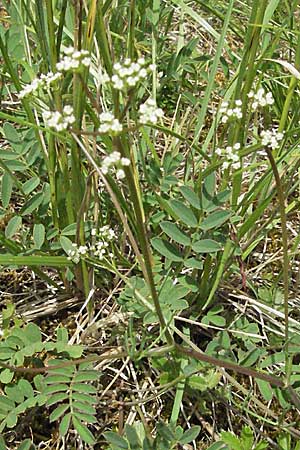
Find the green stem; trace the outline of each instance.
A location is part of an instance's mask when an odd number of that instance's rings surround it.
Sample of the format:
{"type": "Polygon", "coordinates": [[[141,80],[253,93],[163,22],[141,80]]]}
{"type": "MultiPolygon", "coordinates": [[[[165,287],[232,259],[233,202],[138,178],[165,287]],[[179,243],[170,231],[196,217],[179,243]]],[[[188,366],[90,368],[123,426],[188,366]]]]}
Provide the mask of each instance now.
{"type": "MultiPolygon", "coordinates": [[[[257,68],[256,57],[262,31],[263,20],[268,1],[269,0],[255,0],[253,3],[251,15],[248,26],[248,30],[245,41],[245,52],[240,66],[238,78],[235,91],[235,100],[240,99],[242,100],[242,119],[238,121],[230,133],[229,138],[229,144],[232,145],[238,142],[243,145],[245,137],[245,129],[244,124],[247,113],[248,101],[248,94],[251,88],[257,72],[257,68]],[[242,88],[243,80],[244,82],[243,90],[242,88]]],[[[236,207],[241,190],[242,176],[242,172],[235,174],[234,176],[232,194],[232,206],[236,207]]]]}
{"type": "MultiPolygon", "coordinates": [[[[171,345],[173,344],[173,339],[169,331],[161,308],[157,291],[155,285],[152,267],[152,256],[148,240],[141,198],[141,194],[138,188],[138,184],[135,176],[133,163],[129,167],[124,168],[133,205],[136,218],[136,225],[138,237],[144,259],[145,268],[146,268],[147,283],[148,283],[155,308],[162,330],[165,330],[167,342],[171,345]]],[[[116,142],[117,146],[122,156],[128,157],[129,153],[126,149],[126,145],[123,139],[117,137],[116,142]]]]}
{"type": "Polygon", "coordinates": [[[267,148],[267,155],[270,162],[271,166],[274,176],[276,184],[279,206],[281,221],[281,234],[282,238],[283,260],[283,271],[284,293],[284,306],[285,328],[285,344],[284,348],[285,352],[285,361],[286,383],[287,387],[290,383],[291,371],[291,362],[289,354],[289,307],[288,303],[289,297],[289,264],[288,241],[287,223],[286,219],[285,206],[285,199],[284,190],[274,157],[273,156],[271,149],[267,148]]]}
{"type": "MultiPolygon", "coordinates": [[[[298,83],[298,79],[294,76],[292,76],[290,82],[287,94],[285,100],[280,120],[278,131],[282,133],[285,128],[291,103],[294,93],[296,87],[298,83]]],[[[297,46],[296,45],[295,58],[295,66],[298,71],[300,68],[300,33],[298,33],[297,46]]]]}
{"type": "Polygon", "coordinates": [[[134,60],[135,54],[134,42],[135,40],[135,31],[136,11],[136,2],[135,0],[131,0],[130,2],[129,15],[129,26],[128,47],[128,57],[132,60],[134,60]]]}

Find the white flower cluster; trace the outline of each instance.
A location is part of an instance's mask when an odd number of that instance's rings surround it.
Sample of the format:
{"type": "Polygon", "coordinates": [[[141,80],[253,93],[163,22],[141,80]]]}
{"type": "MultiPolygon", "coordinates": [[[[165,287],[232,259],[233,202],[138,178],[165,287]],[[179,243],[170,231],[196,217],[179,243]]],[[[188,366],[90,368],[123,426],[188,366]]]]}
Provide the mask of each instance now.
{"type": "Polygon", "coordinates": [[[137,85],[137,83],[146,78],[150,70],[155,71],[156,67],[153,63],[146,68],[146,62],[144,58],[140,58],[135,62],[131,61],[130,59],[126,59],[122,64],[118,62],[114,64],[113,69],[113,74],[111,80],[113,87],[118,90],[122,90],[128,87],[131,88],[137,85]]]}
{"type": "Polygon", "coordinates": [[[99,239],[91,248],[91,250],[95,256],[99,257],[100,260],[107,256],[113,257],[113,254],[111,253],[108,254],[108,248],[110,244],[110,242],[114,240],[116,237],[115,230],[111,229],[107,224],[99,229],[98,238],[99,239]]]}
{"type": "Polygon", "coordinates": [[[234,118],[238,118],[238,119],[242,118],[242,109],[241,111],[242,101],[240,100],[235,100],[233,109],[232,109],[227,101],[223,101],[220,108],[220,112],[222,115],[221,122],[223,123],[227,123],[229,119],[234,118]]]}
{"type": "Polygon", "coordinates": [[[31,83],[27,85],[20,91],[18,95],[20,99],[21,99],[28,95],[33,93],[41,88],[49,87],[53,82],[62,77],[62,72],[70,70],[74,70],[79,69],[81,65],[87,67],[89,67],[91,63],[91,60],[89,56],[89,52],[85,50],[77,51],[73,47],[69,47],[64,50],[65,57],[55,65],[58,72],[54,73],[50,72],[47,74],[42,74],[39,78],[35,78],[31,83]]]}
{"type": "MultiPolygon", "coordinates": [[[[72,244],[72,249],[68,251],[68,259],[72,261],[77,265],[82,257],[88,255],[97,257],[102,260],[105,257],[113,257],[113,254],[108,251],[110,243],[117,237],[113,229],[111,229],[107,224],[99,229],[97,238],[99,239],[93,244],[77,246],[76,242],[72,244]]],[[[91,233],[93,237],[97,235],[97,231],[94,228],[91,233]]]]}
{"type": "Polygon", "coordinates": [[[116,176],[118,180],[126,178],[125,177],[125,173],[122,167],[131,165],[130,164],[130,160],[129,159],[125,157],[121,157],[121,154],[117,151],[113,151],[113,152],[104,158],[102,162],[101,167],[102,173],[106,175],[108,173],[112,166],[117,166],[116,176]]]}
{"type": "Polygon", "coordinates": [[[236,143],[232,148],[232,146],[228,146],[224,149],[218,148],[214,151],[217,155],[222,156],[226,158],[222,165],[222,169],[225,170],[232,166],[232,168],[236,170],[240,168],[240,160],[239,155],[235,152],[239,150],[240,148],[240,143],[236,143]]]}
{"type": "Polygon", "coordinates": [[[259,107],[265,107],[265,106],[274,104],[274,100],[273,96],[271,92],[265,93],[265,91],[263,87],[259,88],[257,92],[251,91],[248,93],[248,97],[253,100],[251,107],[252,111],[256,111],[259,107]]]}
{"type": "Polygon", "coordinates": [[[119,120],[115,118],[113,114],[109,112],[104,112],[99,115],[100,123],[99,132],[102,133],[106,133],[111,132],[112,134],[116,134],[122,131],[122,125],[119,121],[119,120]]]}
{"type": "Polygon", "coordinates": [[[69,125],[73,124],[75,122],[75,118],[73,113],[73,109],[71,106],[67,105],[63,108],[63,112],[61,113],[58,111],[45,111],[43,114],[43,118],[46,126],[47,126],[54,129],[59,132],[67,129],[69,125]]]}
{"type": "Polygon", "coordinates": [[[262,139],[262,145],[270,147],[272,150],[276,149],[280,146],[280,142],[283,138],[283,133],[279,132],[275,129],[274,128],[270,130],[263,130],[260,135],[262,139]]]}
{"type": "Polygon", "coordinates": [[[85,256],[88,252],[88,247],[86,246],[80,246],[78,247],[76,243],[72,243],[72,249],[68,251],[68,259],[72,261],[76,264],[78,264],[82,256],[85,256]]]}
{"type": "Polygon", "coordinates": [[[56,69],[60,72],[79,69],[81,65],[87,67],[89,67],[91,63],[91,59],[89,56],[89,52],[86,50],[76,50],[75,51],[73,47],[69,47],[64,50],[64,54],[65,54],[64,58],[56,64],[56,69]]]}
{"type": "Polygon", "coordinates": [[[39,78],[35,78],[30,84],[25,85],[25,87],[20,91],[18,95],[19,99],[21,99],[32,93],[36,91],[40,88],[48,88],[53,82],[62,77],[62,73],[57,73],[53,74],[53,72],[49,72],[48,74],[42,74],[39,78]]]}
{"type": "Polygon", "coordinates": [[[162,109],[157,107],[155,100],[151,98],[148,98],[146,102],[144,104],[140,105],[139,110],[140,117],[139,118],[139,122],[143,124],[149,123],[156,124],[159,118],[162,118],[164,114],[162,109]]]}

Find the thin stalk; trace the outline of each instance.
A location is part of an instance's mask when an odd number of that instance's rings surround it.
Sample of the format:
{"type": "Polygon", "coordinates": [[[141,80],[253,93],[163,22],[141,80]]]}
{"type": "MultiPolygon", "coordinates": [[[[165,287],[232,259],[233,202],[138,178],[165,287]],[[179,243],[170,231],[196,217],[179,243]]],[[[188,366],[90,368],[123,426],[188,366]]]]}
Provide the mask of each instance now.
{"type": "MultiPolygon", "coordinates": [[[[299,80],[294,76],[292,76],[290,82],[285,100],[281,116],[278,130],[279,132],[283,132],[285,128],[288,117],[290,106],[294,93],[294,92],[299,80]]],[[[300,68],[300,33],[298,33],[297,46],[296,45],[295,56],[295,67],[298,71],[300,68]]]]}
{"type": "Polygon", "coordinates": [[[289,297],[289,264],[288,241],[287,223],[286,219],[285,206],[285,197],[284,190],[274,157],[270,148],[266,148],[267,154],[274,176],[276,184],[279,207],[281,220],[281,233],[283,256],[283,272],[284,294],[284,306],[285,328],[285,344],[284,348],[285,354],[285,364],[286,386],[290,386],[291,368],[291,360],[289,354],[289,307],[288,303],[289,297]]]}
{"type": "Polygon", "coordinates": [[[56,51],[55,38],[55,32],[54,27],[53,14],[52,1],[47,1],[46,3],[47,17],[47,21],[49,37],[50,57],[50,61],[51,71],[56,72],[57,55],[56,51]]]}
{"type": "Polygon", "coordinates": [[[135,0],[131,0],[130,2],[129,13],[129,27],[128,44],[127,49],[128,47],[128,57],[132,60],[134,60],[135,54],[135,49],[134,45],[135,41],[135,33],[136,25],[135,27],[136,17],[136,2],[135,0]]]}
{"type": "Polygon", "coordinates": [[[112,62],[107,35],[104,22],[103,11],[103,4],[102,0],[98,0],[98,4],[95,27],[96,31],[97,40],[101,51],[101,55],[103,59],[105,68],[109,76],[113,75],[112,74],[112,62]]]}
{"type": "Polygon", "coordinates": [[[226,36],[234,3],[234,0],[230,0],[230,1],[227,7],[227,12],[224,21],[223,27],[214,58],[211,70],[209,74],[207,87],[206,88],[203,99],[201,102],[201,109],[197,119],[197,122],[195,128],[193,143],[194,144],[198,141],[201,134],[202,129],[204,125],[207,112],[211,97],[215,84],[215,79],[224,47],[226,40],[226,36]]]}
{"type": "Polygon", "coordinates": [[[65,19],[66,11],[68,3],[68,0],[63,0],[60,11],[59,23],[58,26],[56,42],[56,55],[59,55],[60,53],[61,44],[65,19]]]}
{"type": "MultiPolygon", "coordinates": [[[[239,120],[232,130],[229,136],[229,144],[232,145],[238,142],[243,146],[244,143],[246,127],[243,125],[247,114],[248,98],[248,94],[251,88],[257,72],[257,66],[256,59],[262,31],[262,27],[265,11],[267,6],[268,0],[255,0],[253,3],[251,16],[249,22],[249,26],[245,42],[246,49],[241,63],[235,93],[235,100],[240,99],[242,100],[242,112],[243,118],[239,120]],[[244,80],[244,85],[242,91],[242,96],[240,93],[243,82],[244,80]]],[[[232,198],[232,206],[235,207],[237,205],[241,190],[242,176],[242,172],[238,172],[234,177],[233,181],[232,198]]]]}
{"type": "MultiPolygon", "coordinates": [[[[148,283],[155,308],[162,330],[165,330],[167,342],[171,345],[173,344],[173,339],[167,327],[163,313],[161,308],[157,291],[155,285],[152,267],[152,257],[145,224],[145,217],[141,201],[141,197],[135,175],[132,163],[129,167],[125,167],[124,169],[136,218],[136,225],[139,243],[143,254],[147,278],[147,283],[148,283]]],[[[128,157],[128,152],[125,150],[126,146],[121,138],[117,138],[116,141],[117,146],[122,156],[128,157]]]]}

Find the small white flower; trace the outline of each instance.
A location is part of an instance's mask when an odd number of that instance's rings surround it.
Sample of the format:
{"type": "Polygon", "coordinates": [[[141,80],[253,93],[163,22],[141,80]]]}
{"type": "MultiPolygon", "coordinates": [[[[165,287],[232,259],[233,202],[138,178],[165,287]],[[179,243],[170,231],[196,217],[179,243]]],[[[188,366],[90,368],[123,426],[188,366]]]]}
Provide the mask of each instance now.
{"type": "Polygon", "coordinates": [[[119,120],[114,117],[112,113],[108,112],[102,112],[99,117],[100,121],[100,125],[99,130],[100,133],[106,133],[110,132],[113,134],[117,134],[121,132],[123,128],[121,122],[120,124],[119,120]]]}
{"type": "Polygon", "coordinates": [[[252,90],[248,93],[248,97],[253,100],[251,107],[252,111],[256,111],[259,107],[265,107],[265,106],[274,104],[274,100],[273,96],[271,92],[265,93],[264,87],[263,89],[261,86],[255,94],[252,90]]]}
{"type": "Polygon", "coordinates": [[[229,107],[229,103],[226,101],[222,102],[219,110],[221,114],[221,123],[227,123],[229,119],[233,119],[238,118],[238,119],[242,118],[242,111],[241,107],[243,102],[239,99],[234,101],[234,103],[233,107],[229,107]]]}
{"type": "Polygon", "coordinates": [[[91,63],[91,60],[89,56],[88,57],[89,53],[87,50],[77,50],[75,51],[73,47],[69,47],[64,50],[65,55],[61,61],[60,61],[56,64],[56,68],[57,70],[62,72],[71,70],[75,70],[79,68],[81,64],[82,65],[86,67],[89,67],[91,63]]]}
{"type": "Polygon", "coordinates": [[[42,114],[45,125],[49,127],[54,129],[59,132],[65,130],[72,124],[75,122],[75,117],[73,114],[73,109],[71,106],[67,105],[63,108],[63,114],[58,111],[46,111],[42,114]]]}
{"type": "Polygon", "coordinates": [[[261,132],[262,144],[262,145],[270,147],[273,150],[277,149],[280,145],[280,140],[281,142],[284,136],[283,133],[279,132],[274,128],[270,130],[264,130],[261,132]]]}
{"type": "Polygon", "coordinates": [[[123,169],[118,169],[116,173],[116,176],[118,180],[124,179],[125,177],[125,173],[123,169]]]}
{"type": "Polygon", "coordinates": [[[137,62],[134,62],[127,58],[123,63],[118,62],[113,65],[113,74],[111,80],[113,87],[118,90],[122,90],[128,88],[126,87],[132,88],[136,86],[140,81],[146,78],[150,69],[150,71],[155,69],[151,64],[147,69],[146,62],[144,58],[139,58],[137,62]]]}
{"type": "Polygon", "coordinates": [[[139,122],[143,124],[149,123],[156,124],[159,118],[162,118],[164,114],[161,108],[157,108],[156,104],[154,100],[155,99],[148,98],[148,99],[144,104],[140,105],[139,110],[140,115],[139,122]]]}
{"type": "Polygon", "coordinates": [[[131,162],[129,161],[131,160],[125,157],[123,157],[122,156],[121,161],[122,166],[129,166],[131,162]]]}
{"type": "Polygon", "coordinates": [[[228,146],[227,145],[225,149],[216,148],[215,152],[218,156],[222,156],[226,159],[225,160],[222,164],[222,169],[225,170],[229,169],[231,167],[235,170],[239,169],[240,167],[240,158],[238,154],[236,153],[240,148],[241,147],[240,143],[236,143],[232,146],[228,146]]]}

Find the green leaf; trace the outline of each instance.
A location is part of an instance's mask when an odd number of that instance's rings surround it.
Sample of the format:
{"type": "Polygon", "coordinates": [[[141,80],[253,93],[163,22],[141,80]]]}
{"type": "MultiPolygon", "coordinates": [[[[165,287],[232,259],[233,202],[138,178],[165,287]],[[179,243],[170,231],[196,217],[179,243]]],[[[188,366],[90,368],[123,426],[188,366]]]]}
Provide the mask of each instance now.
{"type": "Polygon", "coordinates": [[[18,418],[14,411],[10,411],[6,418],[6,426],[9,428],[14,428],[16,426],[18,418]]]}
{"type": "Polygon", "coordinates": [[[6,167],[11,171],[18,171],[22,172],[26,170],[27,169],[27,165],[24,163],[20,161],[16,160],[10,160],[6,161],[6,167]]]}
{"type": "Polygon", "coordinates": [[[269,383],[263,380],[257,379],[256,378],[256,382],[262,395],[266,402],[270,402],[272,400],[273,396],[273,391],[269,383]]]}
{"type": "Polygon", "coordinates": [[[8,396],[2,395],[0,397],[0,410],[7,412],[8,412],[15,408],[15,402],[7,397],[8,396]]]}
{"type": "Polygon", "coordinates": [[[85,413],[93,415],[96,414],[96,411],[94,407],[86,403],[84,403],[80,401],[73,401],[72,403],[72,407],[77,410],[82,412],[85,413]]]}
{"type": "Polygon", "coordinates": [[[73,416],[77,417],[80,421],[87,422],[88,424],[97,423],[98,421],[97,417],[96,417],[93,415],[86,413],[82,413],[78,411],[74,411],[73,414],[73,416]]]}
{"type": "Polygon", "coordinates": [[[284,352],[280,351],[282,352],[277,352],[272,354],[268,356],[262,361],[259,363],[260,368],[265,368],[278,364],[283,363],[285,360],[285,356],[284,352]]]}
{"type": "Polygon", "coordinates": [[[224,442],[230,447],[230,450],[241,450],[241,443],[239,439],[234,435],[230,432],[221,432],[221,437],[224,442]]]}
{"type": "MultiPolygon", "coordinates": [[[[0,382],[4,384],[7,384],[11,382],[14,376],[14,372],[13,372],[8,369],[4,369],[0,374],[0,382]]],[[[1,396],[0,398],[0,408],[1,406],[1,396]]]]}
{"type": "MultiPolygon", "coordinates": [[[[4,329],[8,329],[10,324],[10,321],[13,317],[15,313],[15,305],[12,303],[7,303],[6,308],[5,307],[2,311],[2,328],[4,329]]],[[[9,345],[7,341],[6,339],[6,343],[9,345]]],[[[13,348],[15,348],[14,346],[13,348]]]]}
{"type": "Polygon", "coordinates": [[[165,257],[171,261],[178,262],[182,261],[183,259],[177,248],[168,242],[163,240],[159,238],[153,238],[152,240],[151,238],[151,243],[155,250],[157,250],[161,255],[165,257]]]}
{"type": "Polygon", "coordinates": [[[7,385],[5,388],[5,392],[10,399],[17,403],[22,403],[24,400],[24,396],[20,389],[19,389],[18,385],[13,384],[11,385],[7,385]]]}
{"type": "Polygon", "coordinates": [[[28,380],[22,378],[22,379],[19,380],[18,386],[23,394],[26,398],[29,398],[34,396],[34,392],[32,386],[28,380]]]}
{"type": "Polygon", "coordinates": [[[5,210],[9,205],[12,192],[13,184],[13,180],[9,173],[7,172],[6,171],[2,177],[1,195],[2,205],[5,210]]]}
{"type": "Polygon", "coordinates": [[[29,342],[33,343],[34,344],[41,343],[42,341],[42,336],[40,328],[35,324],[33,323],[29,323],[23,330],[24,333],[29,342]]]}
{"type": "Polygon", "coordinates": [[[214,172],[210,174],[205,178],[202,193],[202,205],[205,212],[210,206],[215,194],[215,190],[216,180],[215,172],[214,172]]]}
{"type": "Polygon", "coordinates": [[[54,410],[50,415],[49,419],[51,423],[52,422],[58,420],[69,408],[70,407],[69,402],[68,404],[64,404],[60,405],[56,408],[54,410]]]}
{"type": "Polygon", "coordinates": [[[245,367],[249,367],[256,363],[256,362],[259,358],[261,355],[261,349],[259,348],[254,348],[246,353],[243,358],[239,362],[239,364],[245,366],[245,367]]]}
{"type": "Polygon", "coordinates": [[[122,449],[128,450],[129,449],[127,441],[116,433],[114,432],[109,431],[102,434],[104,435],[104,436],[107,441],[111,444],[117,447],[117,448],[122,449]]]}
{"type": "Polygon", "coordinates": [[[172,239],[176,242],[183,245],[190,245],[190,238],[177,227],[177,225],[171,222],[167,221],[160,222],[160,226],[165,233],[172,239]]]}
{"type": "Polygon", "coordinates": [[[202,230],[206,231],[220,226],[228,220],[231,215],[231,211],[220,210],[214,212],[210,214],[201,222],[200,227],[202,230]]]}
{"type": "Polygon", "coordinates": [[[221,245],[217,242],[213,240],[209,239],[204,239],[198,241],[192,245],[192,249],[197,253],[214,253],[219,251],[222,249],[221,245]]]}
{"type": "Polygon", "coordinates": [[[58,392],[64,392],[68,391],[69,387],[68,385],[64,384],[60,384],[56,385],[52,385],[46,386],[43,393],[46,395],[52,394],[58,392]]]}
{"type": "Polygon", "coordinates": [[[60,374],[56,374],[54,375],[49,375],[45,380],[46,383],[49,384],[62,383],[66,383],[70,382],[70,377],[66,375],[60,374]]]}
{"type": "Polygon", "coordinates": [[[73,380],[74,383],[76,383],[88,381],[97,381],[99,377],[99,375],[98,371],[94,370],[84,370],[86,371],[79,372],[76,374],[73,380]]]}
{"type": "Polygon", "coordinates": [[[36,176],[35,176],[31,178],[24,183],[23,182],[22,188],[25,195],[27,195],[31,193],[40,183],[40,178],[36,176]]]}
{"type": "Polygon", "coordinates": [[[72,383],[72,388],[74,391],[83,392],[90,394],[96,394],[97,392],[97,388],[93,386],[88,384],[78,383],[74,383],[73,385],[72,383]]]}
{"type": "Polygon", "coordinates": [[[33,238],[35,246],[39,249],[41,248],[45,240],[45,226],[42,224],[35,224],[33,230],[33,238]]]}
{"type": "Polygon", "coordinates": [[[198,221],[192,210],[183,203],[177,200],[171,200],[168,202],[171,209],[175,214],[175,218],[177,216],[184,224],[190,227],[194,228],[198,226],[198,221]]]}
{"type": "Polygon", "coordinates": [[[189,429],[190,430],[185,431],[182,437],[179,441],[180,444],[183,445],[187,444],[196,439],[200,432],[200,426],[194,426],[189,429]]]}
{"type": "Polygon", "coordinates": [[[66,254],[69,254],[70,251],[74,250],[74,248],[73,244],[71,240],[65,236],[61,236],[60,239],[60,243],[63,250],[64,250],[66,254]]]}
{"type": "Polygon", "coordinates": [[[9,221],[5,229],[5,236],[8,240],[9,239],[15,235],[21,226],[22,224],[22,218],[21,216],[15,215],[9,221]]]}
{"type": "Polygon", "coordinates": [[[184,197],[188,202],[188,203],[196,209],[201,210],[201,208],[200,201],[198,196],[190,187],[186,186],[182,186],[180,189],[180,191],[184,197]]]}
{"type": "Polygon", "coordinates": [[[127,424],[125,426],[125,431],[127,439],[130,445],[130,449],[133,450],[140,450],[141,448],[141,443],[139,438],[137,432],[134,427],[127,424]]]}
{"type": "Polygon", "coordinates": [[[81,402],[86,402],[91,404],[95,404],[97,403],[97,399],[96,398],[85,393],[79,392],[73,392],[72,394],[72,398],[81,402]]]}
{"type": "Polygon", "coordinates": [[[95,439],[92,433],[88,430],[87,426],[86,426],[79,421],[75,416],[72,416],[72,421],[75,428],[83,441],[90,445],[92,445],[95,443],[95,439]]]}
{"type": "Polygon", "coordinates": [[[61,437],[65,436],[68,431],[70,423],[71,415],[71,413],[67,413],[62,419],[59,426],[59,433],[61,437]]]}
{"type": "Polygon", "coordinates": [[[253,448],[253,444],[254,440],[253,433],[250,427],[248,426],[244,426],[242,429],[240,438],[243,443],[243,450],[250,450],[253,448]]]}
{"type": "Polygon", "coordinates": [[[39,192],[31,197],[30,200],[27,201],[20,211],[22,216],[24,216],[30,214],[39,207],[43,200],[44,196],[42,192],[39,192]]]}
{"type": "Polygon", "coordinates": [[[203,267],[203,261],[201,261],[193,257],[190,258],[184,261],[184,266],[188,268],[199,269],[201,270],[203,267]]]}
{"type": "Polygon", "coordinates": [[[76,235],[77,223],[72,223],[65,227],[61,232],[61,234],[65,236],[70,235],[76,235]]]}
{"type": "Polygon", "coordinates": [[[2,254],[0,257],[0,265],[4,265],[6,266],[10,265],[25,266],[38,266],[43,267],[41,266],[58,267],[64,267],[69,266],[73,264],[67,257],[59,256],[40,256],[42,255],[34,256],[36,255],[28,256],[14,256],[10,254],[2,254]]]}
{"type": "Polygon", "coordinates": [[[47,400],[46,404],[47,406],[51,406],[54,404],[58,403],[58,402],[66,400],[69,396],[69,394],[65,392],[59,392],[55,394],[54,394],[47,400]]]}
{"type": "Polygon", "coordinates": [[[3,126],[3,131],[5,136],[7,140],[13,143],[20,143],[21,141],[20,135],[19,135],[14,126],[9,123],[10,122],[5,122],[3,126]]]}

